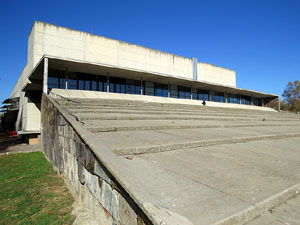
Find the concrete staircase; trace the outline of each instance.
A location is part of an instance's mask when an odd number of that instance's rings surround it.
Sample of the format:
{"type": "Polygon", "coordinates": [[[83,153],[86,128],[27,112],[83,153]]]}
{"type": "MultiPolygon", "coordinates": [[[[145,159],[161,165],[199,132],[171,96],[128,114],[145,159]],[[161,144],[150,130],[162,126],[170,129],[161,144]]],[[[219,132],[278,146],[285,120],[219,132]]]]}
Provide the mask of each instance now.
{"type": "MultiPolygon", "coordinates": [[[[102,141],[118,155],[132,155],[191,148],[224,144],[230,144],[261,140],[281,139],[291,137],[300,137],[300,116],[295,114],[249,110],[238,110],[234,109],[187,105],[153,103],[133,101],[81,99],[82,105],[82,117],[86,128],[92,132],[97,134],[102,141]]],[[[72,108],[70,112],[78,116],[78,109],[72,108]]]]}
{"type": "MultiPolygon", "coordinates": [[[[122,100],[96,99],[78,99],[82,104],[82,116],[84,127],[93,133],[110,149],[117,155],[139,165],[142,173],[143,167],[148,168],[151,174],[144,173],[145,195],[153,194],[151,201],[157,201],[157,205],[161,205],[186,218],[194,224],[244,224],[259,216],[269,209],[278,205],[297,195],[300,190],[300,115],[257,110],[222,108],[181,104],[166,104],[150,102],[122,100]]],[[[75,106],[69,108],[72,114],[79,116],[79,108],[75,106]]]]}

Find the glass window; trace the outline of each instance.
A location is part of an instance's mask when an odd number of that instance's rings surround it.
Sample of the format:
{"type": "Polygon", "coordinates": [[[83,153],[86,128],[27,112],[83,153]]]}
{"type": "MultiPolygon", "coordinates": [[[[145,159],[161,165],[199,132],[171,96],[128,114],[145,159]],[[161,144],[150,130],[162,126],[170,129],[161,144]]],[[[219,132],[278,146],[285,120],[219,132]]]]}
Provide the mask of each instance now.
{"type": "Polygon", "coordinates": [[[262,99],[260,98],[253,97],[253,105],[260,106],[262,106],[262,99]]]}
{"type": "Polygon", "coordinates": [[[251,103],[251,97],[249,96],[241,95],[241,104],[250,105],[251,103]]]}
{"type": "Polygon", "coordinates": [[[168,86],[167,84],[155,83],[154,84],[154,95],[157,96],[164,97],[168,97],[168,86]]]}
{"type": "Polygon", "coordinates": [[[59,88],[59,78],[55,77],[48,77],[48,88],[50,89],[55,88],[59,88]]]}
{"type": "Polygon", "coordinates": [[[171,91],[170,89],[171,94],[170,92],[171,96],[169,97],[174,98],[178,98],[178,86],[172,85],[171,86],[171,91]]]}
{"type": "Polygon", "coordinates": [[[220,92],[215,92],[214,97],[214,101],[217,102],[225,102],[225,100],[224,93],[220,92]]]}
{"type": "Polygon", "coordinates": [[[91,82],[92,86],[91,84],[91,90],[93,91],[97,91],[97,81],[93,81],[91,82]]]}
{"type": "Polygon", "coordinates": [[[208,101],[209,101],[209,91],[203,90],[198,90],[198,100],[205,101],[203,100],[208,101]]]}
{"type": "Polygon", "coordinates": [[[239,96],[235,94],[228,94],[228,102],[231,103],[235,104],[239,104],[239,96]]]}
{"type": "Polygon", "coordinates": [[[77,89],[77,80],[73,79],[68,79],[68,89],[77,89]]]}
{"type": "Polygon", "coordinates": [[[110,83],[109,86],[109,92],[110,92],[114,93],[115,91],[115,87],[114,83],[110,83]]]}
{"type": "Polygon", "coordinates": [[[84,80],[78,80],[78,89],[80,90],[84,90],[84,80]]]}
{"type": "Polygon", "coordinates": [[[145,85],[145,95],[154,96],[154,83],[150,82],[147,82],[146,80],[145,85]]]}
{"type": "Polygon", "coordinates": [[[65,89],[66,87],[66,79],[64,78],[59,78],[59,88],[61,89],[65,89]]]}
{"type": "Polygon", "coordinates": [[[191,89],[187,87],[178,86],[178,88],[179,98],[184,99],[191,99],[191,89]]]}
{"type": "Polygon", "coordinates": [[[121,84],[116,83],[115,86],[115,93],[121,93],[121,84]]]}
{"type": "Polygon", "coordinates": [[[90,80],[85,80],[85,86],[84,90],[90,90],[90,80]]]}

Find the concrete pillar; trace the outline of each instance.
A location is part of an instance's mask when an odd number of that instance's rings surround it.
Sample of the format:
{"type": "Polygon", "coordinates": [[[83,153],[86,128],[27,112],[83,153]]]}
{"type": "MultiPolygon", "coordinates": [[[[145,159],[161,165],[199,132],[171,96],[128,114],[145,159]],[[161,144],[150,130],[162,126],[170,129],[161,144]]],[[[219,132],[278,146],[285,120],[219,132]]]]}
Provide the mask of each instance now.
{"type": "Polygon", "coordinates": [[[107,91],[108,93],[110,88],[109,77],[109,73],[107,73],[107,91]]]}
{"type": "Polygon", "coordinates": [[[190,98],[192,101],[193,97],[193,91],[191,86],[190,90],[191,96],[190,98]]]}
{"type": "Polygon", "coordinates": [[[197,72],[198,59],[196,58],[192,58],[193,64],[193,78],[194,80],[198,80],[198,70],[197,72]]]}
{"type": "Polygon", "coordinates": [[[239,93],[239,104],[241,104],[241,95],[239,93]]]}
{"type": "Polygon", "coordinates": [[[225,103],[228,103],[228,94],[226,90],[224,93],[225,103]]]}
{"type": "Polygon", "coordinates": [[[68,78],[67,67],[66,69],[66,73],[65,86],[66,91],[68,88],[68,78]]]}
{"type": "Polygon", "coordinates": [[[44,66],[43,81],[43,92],[47,94],[48,90],[48,58],[44,58],[44,66]]]}
{"type": "Polygon", "coordinates": [[[141,87],[141,95],[143,95],[143,79],[141,77],[141,85],[140,83],[141,87]]]}
{"type": "Polygon", "coordinates": [[[253,95],[251,95],[251,105],[253,105],[253,95]]]}
{"type": "Polygon", "coordinates": [[[262,105],[264,108],[264,98],[262,98],[262,105]]]}
{"type": "Polygon", "coordinates": [[[212,101],[212,95],[214,95],[214,92],[210,90],[209,91],[209,101],[212,101]]]}

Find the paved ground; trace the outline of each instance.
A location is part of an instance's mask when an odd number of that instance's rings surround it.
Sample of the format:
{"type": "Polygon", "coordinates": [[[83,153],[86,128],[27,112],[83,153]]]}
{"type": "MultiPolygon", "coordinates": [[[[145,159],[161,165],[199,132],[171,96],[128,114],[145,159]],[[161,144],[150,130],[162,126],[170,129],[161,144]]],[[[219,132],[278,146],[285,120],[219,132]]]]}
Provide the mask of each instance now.
{"type": "Polygon", "coordinates": [[[227,145],[171,151],[158,153],[144,154],[137,157],[146,161],[154,167],[162,169],[168,175],[164,176],[160,174],[161,178],[152,184],[153,192],[160,192],[162,200],[168,204],[169,209],[187,217],[195,224],[210,224],[251,207],[279,193],[300,182],[300,149],[297,147],[300,142],[300,138],[291,138],[291,139],[268,141],[260,141],[244,144],[227,145]],[[164,178],[164,182],[160,181],[164,178]]]}
{"type": "Polygon", "coordinates": [[[11,154],[27,152],[41,151],[39,145],[28,145],[24,143],[23,143],[15,136],[7,136],[3,134],[3,135],[0,136],[0,155],[7,154],[11,154]]]}

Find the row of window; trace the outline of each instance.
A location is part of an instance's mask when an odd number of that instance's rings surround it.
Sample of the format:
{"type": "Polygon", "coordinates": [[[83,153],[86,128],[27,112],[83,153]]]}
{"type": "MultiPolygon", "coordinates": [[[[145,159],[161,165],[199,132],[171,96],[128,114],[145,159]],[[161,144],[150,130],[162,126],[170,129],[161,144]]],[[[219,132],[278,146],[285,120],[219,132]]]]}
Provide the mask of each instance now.
{"type": "MultiPolygon", "coordinates": [[[[66,89],[88,90],[95,91],[107,92],[107,88],[109,87],[109,92],[115,93],[132,94],[140,94],[152,96],[169,97],[169,88],[170,90],[170,98],[190,99],[206,101],[223,102],[225,104],[226,100],[224,92],[211,92],[210,94],[208,90],[192,89],[188,87],[170,85],[159,83],[148,82],[135,80],[112,77],[107,78],[103,76],[78,76],[78,79],[68,79],[66,80],[64,76],[56,76],[50,75],[48,79],[48,88],[51,89],[53,88],[66,89]],[[109,82],[109,85],[106,84],[109,82]]],[[[243,95],[240,96],[235,94],[227,93],[227,103],[251,105],[251,97],[243,95]]],[[[261,106],[263,101],[259,98],[252,98],[253,105],[261,106]]]]}

